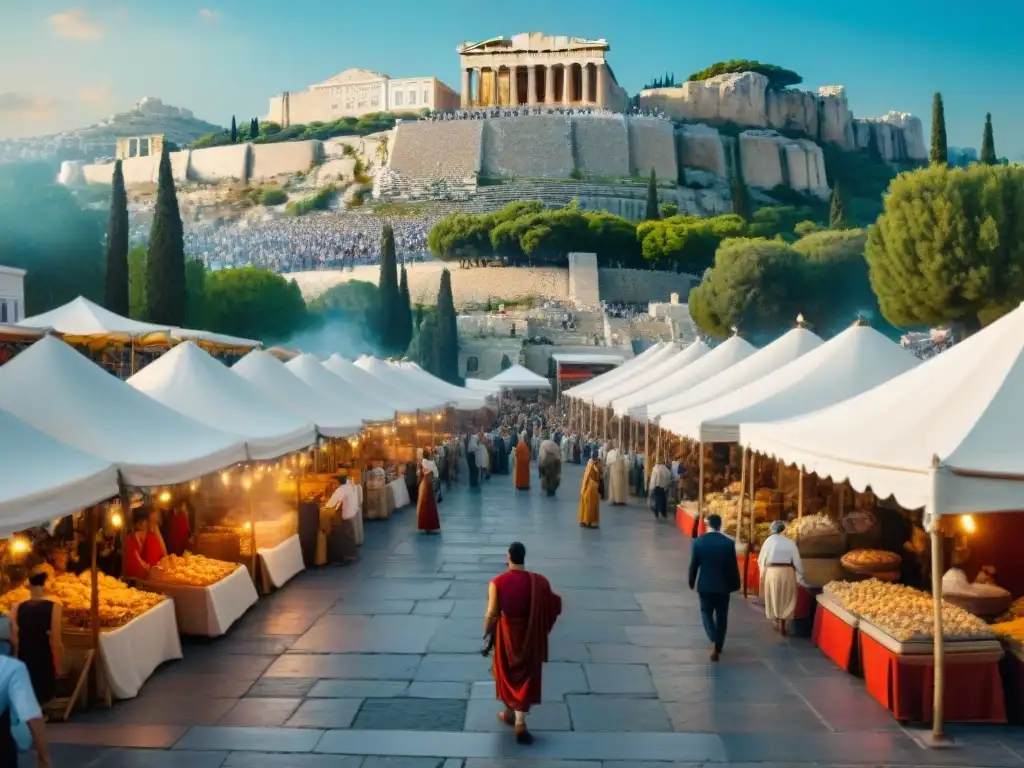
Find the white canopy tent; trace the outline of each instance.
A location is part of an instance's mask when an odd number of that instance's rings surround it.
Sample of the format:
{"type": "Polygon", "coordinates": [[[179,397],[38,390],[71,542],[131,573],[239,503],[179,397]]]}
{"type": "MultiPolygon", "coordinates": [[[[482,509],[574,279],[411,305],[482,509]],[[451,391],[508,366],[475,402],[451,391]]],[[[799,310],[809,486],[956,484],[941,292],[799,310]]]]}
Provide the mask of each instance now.
{"type": "Polygon", "coordinates": [[[489,379],[490,383],[496,384],[499,388],[517,391],[536,390],[551,391],[551,385],[549,380],[520,365],[516,364],[489,379]]]}
{"type": "Polygon", "coordinates": [[[0,409],[0,434],[4,438],[0,443],[0,539],[26,528],[42,524],[117,495],[119,491],[116,467],[108,461],[83,452],[64,444],[0,409]]]}
{"type": "Polygon", "coordinates": [[[316,427],[312,422],[280,407],[247,381],[190,342],[180,344],[127,380],[129,385],[167,406],[208,426],[243,437],[251,460],[269,460],[311,445],[317,441],[316,427]]]}
{"type": "Polygon", "coordinates": [[[684,437],[705,442],[739,442],[740,422],[746,423],[784,420],[827,407],[879,385],[911,369],[921,361],[915,356],[870,327],[857,325],[767,375],[718,398],[688,409],[664,415],[661,427],[684,437]]]}
{"type": "Polygon", "coordinates": [[[1020,307],[959,344],[890,381],[826,409],[782,422],[740,424],[740,440],[744,445],[838,482],[846,480],[859,492],[869,487],[880,498],[892,497],[906,509],[924,508],[931,515],[1024,510],[1024,444],[1021,440],[1021,403],[1024,399],[1024,307],[1020,307]]]}
{"type": "Polygon", "coordinates": [[[679,371],[704,356],[710,349],[703,341],[698,340],[655,365],[639,370],[632,376],[623,381],[604,388],[594,396],[593,403],[600,407],[609,407],[616,401],[632,394],[679,371]]]}
{"type": "Polygon", "coordinates": [[[362,356],[353,364],[359,369],[367,373],[377,380],[398,391],[405,393],[409,397],[415,397],[414,393],[433,399],[441,398],[446,406],[453,404],[450,395],[446,393],[440,392],[431,386],[424,387],[413,381],[397,369],[381,359],[369,356],[362,356]]]}
{"type": "Polygon", "coordinates": [[[352,417],[368,422],[390,422],[394,420],[394,408],[376,399],[369,393],[357,391],[346,382],[323,367],[319,359],[310,354],[302,354],[285,364],[286,369],[319,393],[326,399],[336,404],[352,417]]]}
{"type": "Polygon", "coordinates": [[[335,354],[321,364],[329,371],[342,379],[357,391],[371,392],[375,398],[391,406],[394,411],[407,413],[419,410],[438,410],[445,407],[445,401],[439,397],[400,388],[392,383],[376,377],[337,354],[335,354]]]}
{"type": "Polygon", "coordinates": [[[646,423],[649,419],[653,419],[665,412],[664,406],[670,404],[674,393],[681,393],[743,360],[756,352],[756,348],[740,337],[733,336],[682,370],[636,393],[638,399],[643,394],[645,401],[628,410],[628,415],[630,419],[639,423],[646,423]]]}
{"type": "Polygon", "coordinates": [[[465,381],[466,388],[472,390],[486,393],[490,395],[495,395],[500,394],[501,386],[488,380],[473,378],[469,377],[465,381]]]}
{"type": "Polygon", "coordinates": [[[448,398],[457,410],[471,411],[486,407],[487,402],[485,394],[450,384],[428,373],[415,363],[402,362],[400,363],[383,363],[403,377],[410,387],[417,389],[426,389],[448,398]]]}
{"type": "Polygon", "coordinates": [[[770,344],[729,367],[719,371],[695,386],[687,388],[655,404],[648,415],[660,418],[666,414],[691,408],[722,396],[772,373],[806,353],[821,346],[823,342],[819,336],[801,327],[791,330],[770,344]]]}
{"type": "Polygon", "coordinates": [[[659,341],[639,355],[632,358],[616,368],[587,381],[564,392],[564,396],[576,399],[584,399],[598,389],[622,380],[629,375],[639,367],[647,364],[653,357],[671,354],[670,348],[674,349],[676,345],[659,341]]]}
{"type": "Polygon", "coordinates": [[[268,352],[261,350],[253,350],[232,366],[233,373],[250,383],[267,398],[279,406],[316,425],[318,432],[325,437],[334,438],[357,434],[361,430],[362,420],[345,409],[326,399],[289,371],[282,362],[268,352]]]}
{"type": "Polygon", "coordinates": [[[0,407],[61,442],[114,463],[128,486],[147,487],[180,483],[246,460],[245,445],[238,437],[206,426],[166,407],[111,375],[66,344],[53,337],[45,337],[0,368],[0,407]]]}

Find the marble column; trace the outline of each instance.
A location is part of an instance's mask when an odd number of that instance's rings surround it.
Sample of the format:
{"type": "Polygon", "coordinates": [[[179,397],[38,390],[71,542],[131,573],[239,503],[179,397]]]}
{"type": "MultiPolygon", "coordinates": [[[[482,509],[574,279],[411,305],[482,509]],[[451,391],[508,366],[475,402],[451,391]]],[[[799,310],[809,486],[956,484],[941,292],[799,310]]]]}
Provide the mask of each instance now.
{"type": "Polygon", "coordinates": [[[462,110],[468,109],[471,104],[471,69],[465,68],[462,72],[462,89],[460,102],[462,110]]]}
{"type": "Polygon", "coordinates": [[[514,109],[519,107],[518,78],[518,66],[514,65],[509,67],[509,106],[514,109]]]}
{"type": "Polygon", "coordinates": [[[588,64],[584,63],[581,68],[581,92],[579,101],[584,104],[588,104],[592,103],[590,96],[590,69],[588,64]]]}
{"type": "Polygon", "coordinates": [[[497,68],[492,68],[490,72],[491,82],[491,101],[489,106],[494,107],[498,107],[500,104],[499,81],[499,72],[497,68]]]}
{"type": "Polygon", "coordinates": [[[527,87],[528,91],[527,96],[527,106],[534,107],[537,105],[536,72],[536,66],[532,64],[527,66],[527,87]]]}
{"type": "Polygon", "coordinates": [[[545,106],[555,106],[555,81],[554,66],[548,65],[545,69],[545,106]]]}
{"type": "Polygon", "coordinates": [[[571,104],[572,96],[572,72],[571,65],[562,65],[563,81],[562,103],[565,107],[571,104]]]}
{"type": "Polygon", "coordinates": [[[597,85],[596,102],[598,106],[603,108],[607,106],[607,91],[608,87],[607,80],[607,66],[603,63],[597,65],[597,85]]]}

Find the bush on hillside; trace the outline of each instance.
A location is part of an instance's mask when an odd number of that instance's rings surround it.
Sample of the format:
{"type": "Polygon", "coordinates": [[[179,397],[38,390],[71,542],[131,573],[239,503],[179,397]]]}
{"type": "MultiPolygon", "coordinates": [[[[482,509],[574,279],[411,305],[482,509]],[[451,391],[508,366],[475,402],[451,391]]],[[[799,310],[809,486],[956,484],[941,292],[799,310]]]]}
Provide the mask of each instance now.
{"type": "Polygon", "coordinates": [[[283,189],[276,187],[268,187],[259,191],[257,199],[259,204],[266,206],[276,206],[284,204],[288,201],[288,195],[283,189]]]}
{"type": "Polygon", "coordinates": [[[337,188],[332,185],[323,188],[310,197],[299,200],[293,200],[288,202],[286,208],[286,213],[293,216],[301,216],[315,210],[326,210],[337,193],[337,188]]]}
{"type": "Polygon", "coordinates": [[[746,72],[753,72],[764,75],[769,81],[769,88],[782,88],[797,85],[803,82],[803,78],[794,71],[772,64],[765,64],[755,60],[735,59],[718,62],[703,70],[693,73],[687,79],[691,81],[708,79],[715,76],[726,74],[746,72]]]}
{"type": "MultiPolygon", "coordinates": [[[[362,115],[358,117],[345,117],[329,122],[314,121],[307,124],[300,124],[283,127],[270,121],[260,124],[258,137],[253,139],[255,143],[275,143],[287,141],[322,140],[343,136],[361,136],[393,129],[397,119],[415,117],[416,113],[377,112],[362,115]]],[[[205,135],[191,144],[192,148],[199,148],[232,144],[228,130],[205,135]]],[[[251,139],[246,133],[244,140],[251,139]]]]}

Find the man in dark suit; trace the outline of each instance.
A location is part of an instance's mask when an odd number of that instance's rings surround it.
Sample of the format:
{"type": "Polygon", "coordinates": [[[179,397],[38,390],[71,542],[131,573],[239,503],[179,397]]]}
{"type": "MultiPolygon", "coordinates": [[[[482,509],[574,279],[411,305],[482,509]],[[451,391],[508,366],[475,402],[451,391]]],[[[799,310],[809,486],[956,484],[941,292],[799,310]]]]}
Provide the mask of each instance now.
{"type": "Polygon", "coordinates": [[[712,644],[711,661],[718,662],[722,650],[727,631],[730,594],[740,589],[741,584],[735,545],[732,540],[720,532],[722,522],[720,516],[711,513],[706,519],[708,532],[695,540],[692,546],[688,579],[689,587],[698,591],[703,625],[708,638],[712,644]]]}

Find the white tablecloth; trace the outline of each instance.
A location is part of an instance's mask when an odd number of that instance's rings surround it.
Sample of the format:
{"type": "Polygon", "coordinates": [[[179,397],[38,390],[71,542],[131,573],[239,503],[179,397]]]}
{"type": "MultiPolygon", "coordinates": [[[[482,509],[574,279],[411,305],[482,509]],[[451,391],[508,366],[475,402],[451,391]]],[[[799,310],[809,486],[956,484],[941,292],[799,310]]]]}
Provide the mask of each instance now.
{"type": "Polygon", "coordinates": [[[261,548],[257,550],[259,556],[262,562],[266,581],[271,586],[280,588],[305,568],[298,535],[295,534],[273,548],[261,548]]]}
{"type": "Polygon", "coordinates": [[[400,477],[387,485],[391,489],[395,510],[400,509],[410,504],[411,502],[408,489],[403,478],[400,477]]]}
{"type": "Polygon", "coordinates": [[[167,600],[120,628],[102,632],[99,639],[103,666],[114,699],[129,699],[137,696],[142,687],[159,665],[166,661],[183,658],[174,605],[171,600],[167,600]]]}
{"type": "Polygon", "coordinates": [[[259,598],[249,573],[244,566],[239,565],[232,574],[210,586],[204,587],[174,584],[165,582],[145,582],[146,588],[170,596],[174,603],[178,629],[181,634],[214,637],[222,636],[259,598]]]}

